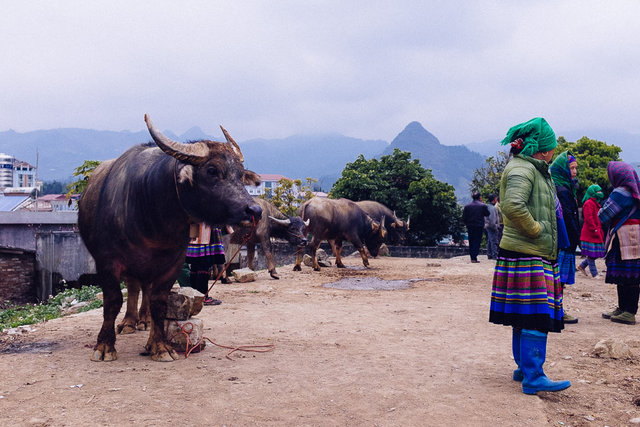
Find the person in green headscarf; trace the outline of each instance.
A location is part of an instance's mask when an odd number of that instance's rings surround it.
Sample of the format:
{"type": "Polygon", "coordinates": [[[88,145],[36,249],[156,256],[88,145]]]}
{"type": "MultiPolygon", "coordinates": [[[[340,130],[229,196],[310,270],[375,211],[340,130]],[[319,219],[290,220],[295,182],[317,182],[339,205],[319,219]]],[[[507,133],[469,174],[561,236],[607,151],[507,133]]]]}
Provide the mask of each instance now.
{"type": "MultiPolygon", "coordinates": [[[[580,229],[578,211],[578,206],[576,197],[577,187],[577,178],[578,165],[576,159],[571,152],[566,151],[559,154],[550,166],[550,172],[556,186],[557,196],[561,206],[564,225],[566,229],[569,242],[563,247],[559,247],[558,260],[560,272],[560,279],[562,286],[575,284],[576,256],[575,258],[576,249],[580,241],[580,229]]],[[[577,323],[579,319],[564,312],[564,323],[577,323]]]]}
{"type": "Polygon", "coordinates": [[[580,236],[581,244],[581,252],[586,257],[578,267],[578,270],[587,276],[586,267],[588,266],[592,277],[596,278],[598,274],[595,259],[604,257],[605,253],[604,239],[604,235],[598,215],[604,195],[600,186],[596,184],[589,186],[582,201],[583,205],[583,213],[584,221],[580,236]]]}
{"type": "Polygon", "coordinates": [[[544,118],[535,118],[509,129],[501,145],[511,144],[510,158],[502,174],[500,185],[500,198],[504,227],[493,276],[489,322],[512,327],[512,349],[517,368],[513,373],[513,380],[522,382],[522,391],[526,394],[534,394],[540,391],[559,391],[567,388],[572,384],[568,381],[551,381],[544,373],[542,367],[546,358],[547,332],[560,332],[564,328],[561,285],[558,279],[558,222],[555,187],[549,171],[549,165],[557,144],[555,134],[544,118]]]}

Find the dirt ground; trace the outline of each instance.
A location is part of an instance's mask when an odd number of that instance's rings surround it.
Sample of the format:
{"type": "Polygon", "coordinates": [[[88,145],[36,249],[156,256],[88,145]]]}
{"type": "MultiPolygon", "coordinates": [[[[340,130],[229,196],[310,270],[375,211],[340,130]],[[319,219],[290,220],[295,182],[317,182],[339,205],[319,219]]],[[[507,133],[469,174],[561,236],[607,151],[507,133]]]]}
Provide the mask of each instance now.
{"type": "Polygon", "coordinates": [[[292,272],[292,266],[278,267],[282,279],[273,281],[264,270],[253,283],[216,284],[212,294],[223,301],[222,305],[205,307],[198,317],[204,320],[206,336],[219,344],[229,346],[274,344],[275,350],[265,353],[234,352],[227,360],[229,350],[209,344],[203,351],[172,363],[154,362],[141,354],[148,332],[117,336],[118,361],[93,363],[89,358],[103,317],[100,309],[35,325],[36,330],[20,336],[0,334],[0,424],[36,426],[117,425],[167,426],[171,425],[364,426],[542,426],[625,426],[640,422],[640,326],[619,325],[601,318],[601,312],[615,307],[615,287],[577,273],[577,283],[565,291],[565,307],[580,320],[560,334],[550,334],[545,372],[553,379],[571,379],[573,386],[563,392],[523,395],[520,384],[512,380],[511,330],[487,322],[493,263],[482,256],[480,264],[469,264],[467,256],[445,260],[389,258],[372,259],[370,269],[363,269],[359,258],[345,258],[347,269],[325,268],[319,273],[303,266],[303,272],[292,272]],[[414,279],[406,289],[387,290],[339,289],[322,286],[343,278],[414,279]],[[634,356],[627,359],[600,358],[591,354],[596,342],[608,338],[626,342],[634,356]]]}

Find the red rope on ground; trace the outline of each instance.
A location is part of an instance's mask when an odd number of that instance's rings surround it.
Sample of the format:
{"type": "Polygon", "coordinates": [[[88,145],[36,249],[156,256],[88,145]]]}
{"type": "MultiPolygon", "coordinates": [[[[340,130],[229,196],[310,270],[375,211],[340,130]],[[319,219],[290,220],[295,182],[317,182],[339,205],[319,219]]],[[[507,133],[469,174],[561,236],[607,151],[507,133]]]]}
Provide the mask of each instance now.
{"type": "Polygon", "coordinates": [[[239,351],[263,353],[272,351],[276,348],[274,344],[260,345],[248,345],[234,346],[236,347],[222,345],[215,342],[209,338],[203,336],[197,343],[193,344],[190,335],[194,328],[193,322],[186,322],[182,325],[177,321],[175,321],[180,330],[168,339],[170,343],[178,334],[184,334],[186,337],[185,358],[188,358],[191,353],[197,348],[199,353],[199,348],[203,341],[206,340],[210,342],[214,345],[221,348],[229,349],[231,350],[225,357],[230,360],[234,360],[229,356],[234,352],[239,351]]]}

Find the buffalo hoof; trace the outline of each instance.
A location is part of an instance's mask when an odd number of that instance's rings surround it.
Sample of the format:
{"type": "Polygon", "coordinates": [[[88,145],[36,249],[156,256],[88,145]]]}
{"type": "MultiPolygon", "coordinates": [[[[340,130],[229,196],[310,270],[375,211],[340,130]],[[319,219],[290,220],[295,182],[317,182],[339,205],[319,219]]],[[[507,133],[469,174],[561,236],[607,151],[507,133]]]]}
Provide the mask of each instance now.
{"type": "Polygon", "coordinates": [[[139,320],[137,324],[137,330],[144,331],[148,330],[150,325],[150,322],[148,321],[139,320]]]}
{"type": "Polygon", "coordinates": [[[300,271],[302,270],[300,265],[296,264],[295,266],[294,264],[293,271],[300,271]]]}
{"type": "Polygon", "coordinates": [[[104,362],[113,361],[117,360],[117,353],[114,347],[108,346],[105,344],[99,344],[94,347],[93,352],[90,358],[93,361],[99,362],[104,361],[104,362]]]}
{"type": "Polygon", "coordinates": [[[321,268],[318,266],[312,268],[314,269],[312,270],[317,271],[321,271],[321,268]]]}
{"type": "Polygon", "coordinates": [[[274,279],[279,280],[279,276],[277,274],[275,270],[271,270],[273,271],[270,271],[270,276],[274,279]]]}
{"type": "Polygon", "coordinates": [[[147,344],[146,348],[151,357],[152,360],[160,362],[171,362],[178,359],[179,357],[176,351],[169,345],[165,343],[161,342],[154,342],[156,343],[147,344]]]}
{"type": "Polygon", "coordinates": [[[339,268],[346,268],[346,266],[344,264],[340,263],[335,265],[339,268]]]}
{"type": "Polygon", "coordinates": [[[118,323],[116,330],[118,334],[131,334],[135,333],[136,329],[136,324],[137,320],[129,318],[129,319],[125,318],[119,325],[118,323]]]}
{"type": "Polygon", "coordinates": [[[136,328],[132,325],[126,324],[119,324],[117,327],[117,333],[120,334],[132,334],[136,332],[136,328]]]}

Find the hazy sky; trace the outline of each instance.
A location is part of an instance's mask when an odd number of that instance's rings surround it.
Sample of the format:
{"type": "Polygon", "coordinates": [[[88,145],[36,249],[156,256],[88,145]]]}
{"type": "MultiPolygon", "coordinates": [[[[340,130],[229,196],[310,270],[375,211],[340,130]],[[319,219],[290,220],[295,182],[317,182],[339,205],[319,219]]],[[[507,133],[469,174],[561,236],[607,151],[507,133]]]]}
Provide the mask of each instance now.
{"type": "Polygon", "coordinates": [[[0,131],[13,129],[19,132],[64,127],[138,131],[144,129],[143,115],[148,112],[158,127],[180,133],[195,125],[216,136],[222,123],[238,141],[258,137],[273,138],[299,134],[335,132],[359,138],[392,140],[410,121],[418,121],[447,145],[501,138],[510,126],[535,116],[544,116],[557,132],[605,127],[640,134],[640,1],[536,1],[368,0],[312,1],[245,0],[185,1],[38,1],[4,0],[0,20],[0,131]]]}

